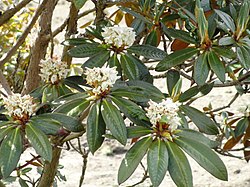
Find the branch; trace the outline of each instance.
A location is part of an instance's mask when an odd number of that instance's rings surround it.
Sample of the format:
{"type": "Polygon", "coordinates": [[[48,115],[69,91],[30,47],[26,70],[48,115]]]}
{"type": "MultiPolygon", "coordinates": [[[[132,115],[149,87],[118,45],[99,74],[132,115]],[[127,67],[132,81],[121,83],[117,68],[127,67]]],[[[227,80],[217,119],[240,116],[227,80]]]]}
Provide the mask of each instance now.
{"type": "Polygon", "coordinates": [[[27,36],[35,24],[40,15],[44,9],[44,8],[46,4],[49,0],[44,0],[38,8],[29,24],[23,33],[18,39],[15,45],[9,50],[7,54],[3,55],[3,56],[0,60],[0,67],[2,67],[14,54],[18,49],[24,42],[27,36]]]}
{"type": "MultiPolygon", "coordinates": [[[[3,74],[2,70],[0,70],[0,82],[3,88],[6,92],[8,95],[12,95],[12,92],[10,87],[7,81],[7,80],[3,74]]],[[[3,96],[3,93],[2,94],[3,96]]]]}
{"type": "Polygon", "coordinates": [[[0,26],[6,23],[10,18],[24,7],[30,2],[32,1],[30,0],[24,0],[22,1],[13,8],[10,9],[4,12],[0,17],[0,26]]]}
{"type": "Polygon", "coordinates": [[[39,155],[35,157],[28,161],[26,161],[26,163],[16,168],[15,170],[18,170],[16,171],[20,170],[29,165],[34,161],[39,159],[40,158],[42,157],[39,155]]]}

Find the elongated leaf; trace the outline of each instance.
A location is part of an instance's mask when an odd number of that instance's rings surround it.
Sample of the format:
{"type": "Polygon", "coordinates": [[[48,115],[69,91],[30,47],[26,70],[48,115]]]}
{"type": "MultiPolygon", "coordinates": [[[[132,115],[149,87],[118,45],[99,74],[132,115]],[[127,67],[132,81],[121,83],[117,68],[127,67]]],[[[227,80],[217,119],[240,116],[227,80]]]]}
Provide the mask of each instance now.
{"type": "Polygon", "coordinates": [[[184,102],[188,100],[198,94],[199,92],[198,86],[195,86],[190,88],[180,95],[179,100],[180,102],[184,102]]]}
{"type": "Polygon", "coordinates": [[[169,28],[163,29],[164,32],[168,35],[169,35],[174,38],[178,39],[187,43],[197,44],[197,43],[196,39],[190,36],[190,33],[182,30],[180,30],[169,28]]]}
{"type": "Polygon", "coordinates": [[[0,142],[4,139],[7,134],[13,129],[13,126],[11,125],[4,128],[1,128],[0,131],[0,142]]]}
{"type": "Polygon", "coordinates": [[[107,100],[103,100],[102,102],[102,106],[101,113],[105,123],[108,128],[111,132],[114,137],[122,144],[125,145],[127,141],[127,133],[125,124],[123,119],[118,109],[109,102],[107,100]]]}
{"type": "Polygon", "coordinates": [[[92,56],[100,52],[101,51],[105,52],[105,49],[101,47],[99,47],[99,44],[93,43],[89,43],[85,44],[79,45],[69,50],[68,53],[71,57],[81,58],[88,57],[92,56]]]}
{"type": "Polygon", "coordinates": [[[153,24],[141,14],[138,13],[132,10],[125,7],[120,7],[121,10],[128,13],[137,18],[144,22],[148,23],[149,24],[153,24]]]}
{"type": "Polygon", "coordinates": [[[207,60],[207,56],[206,53],[204,53],[200,55],[196,60],[194,66],[194,78],[195,82],[199,85],[204,85],[208,76],[209,72],[209,68],[207,60]]]}
{"type": "Polygon", "coordinates": [[[23,148],[21,135],[20,128],[16,128],[14,129],[13,129],[7,134],[6,138],[2,141],[0,149],[0,163],[1,173],[3,177],[3,178],[7,178],[16,167],[20,158],[23,148]]]}
{"type": "Polygon", "coordinates": [[[180,74],[177,70],[171,69],[167,72],[167,77],[166,75],[167,81],[167,87],[169,95],[172,95],[172,92],[175,85],[176,85],[180,78],[180,74]]]}
{"type": "Polygon", "coordinates": [[[84,63],[82,66],[82,68],[87,68],[85,67],[91,68],[98,67],[102,67],[106,62],[109,58],[110,56],[110,51],[101,51],[99,52],[93,56],[91,57],[85,62],[84,63]]]}
{"type": "Polygon", "coordinates": [[[169,157],[167,148],[165,142],[164,142],[159,139],[158,139],[154,141],[149,148],[147,156],[147,162],[149,174],[150,179],[152,183],[155,187],[159,186],[164,178],[166,173],[168,169],[168,163],[169,157]]]}
{"type": "Polygon", "coordinates": [[[25,129],[26,135],[32,146],[38,154],[46,160],[50,162],[51,162],[52,158],[52,147],[48,139],[45,134],[34,125],[32,124],[27,124],[25,129]]]}
{"type": "Polygon", "coordinates": [[[199,129],[202,132],[207,134],[214,135],[219,133],[218,129],[216,125],[210,118],[200,111],[190,106],[185,105],[181,105],[179,108],[190,118],[199,129]]]}
{"type": "Polygon", "coordinates": [[[152,129],[151,129],[147,127],[139,126],[129,126],[131,127],[127,127],[127,134],[128,138],[138,138],[146,135],[152,133],[152,129]]]}
{"type": "Polygon", "coordinates": [[[187,153],[201,166],[207,171],[217,178],[223,180],[227,181],[228,177],[227,170],[224,164],[217,154],[213,152],[210,148],[201,143],[188,138],[178,137],[180,138],[175,139],[175,143],[176,143],[187,153]]]}
{"type": "Polygon", "coordinates": [[[238,37],[244,32],[247,26],[249,19],[249,14],[250,6],[249,1],[244,1],[241,6],[238,17],[237,21],[237,25],[238,37]]]}
{"type": "Polygon", "coordinates": [[[129,59],[127,55],[121,55],[121,60],[120,58],[121,63],[121,66],[125,76],[130,80],[134,80],[139,79],[139,70],[135,63],[130,58],[129,59]]]}
{"type": "Polygon", "coordinates": [[[130,47],[126,50],[130,53],[134,53],[141,56],[145,56],[144,57],[149,59],[160,60],[164,59],[164,58],[166,55],[167,54],[163,51],[153,46],[149,45],[134,45],[130,47]]]}
{"type": "Polygon", "coordinates": [[[127,117],[133,122],[138,125],[145,126],[150,126],[150,124],[148,119],[146,116],[145,111],[136,104],[130,100],[119,97],[111,97],[112,101],[116,104],[121,111],[127,117]]]}
{"type": "Polygon", "coordinates": [[[224,37],[219,40],[219,44],[220,46],[224,46],[231,45],[235,43],[235,40],[231,37],[224,37]]]}
{"type": "Polygon", "coordinates": [[[83,44],[86,44],[87,42],[88,41],[84,38],[70,38],[72,39],[68,39],[62,42],[63,45],[68,46],[75,46],[83,44]]]}
{"type": "Polygon", "coordinates": [[[214,148],[219,145],[219,142],[211,140],[205,136],[201,133],[191,129],[182,129],[177,133],[175,134],[181,137],[188,138],[193,140],[204,144],[209,147],[214,148]]]}
{"type": "Polygon", "coordinates": [[[136,35],[138,35],[144,31],[145,30],[145,26],[146,26],[145,22],[140,19],[136,18],[132,21],[132,22],[130,27],[134,28],[134,29],[136,33],[136,35]]]}
{"type": "Polygon", "coordinates": [[[119,168],[118,175],[118,183],[120,184],[126,181],[133,173],[139,164],[146,153],[148,149],[152,142],[152,137],[146,137],[135,143],[131,149],[126,153],[125,157],[122,161],[122,162],[119,168]]]}
{"type": "Polygon", "coordinates": [[[237,56],[241,64],[245,69],[249,69],[250,67],[250,53],[244,46],[240,46],[236,48],[236,50],[237,56]]]}
{"type": "Polygon", "coordinates": [[[59,122],[49,118],[44,117],[44,118],[39,116],[35,116],[33,117],[28,121],[33,124],[45,134],[48,135],[57,135],[59,131],[62,127],[62,126],[59,122]]]}
{"type": "Polygon", "coordinates": [[[52,119],[56,121],[68,130],[74,132],[79,132],[84,130],[84,128],[80,121],[76,118],[59,113],[45,113],[47,114],[42,114],[38,116],[41,118],[45,118],[52,119]]]}
{"type": "Polygon", "coordinates": [[[213,47],[212,49],[216,52],[218,56],[222,56],[229,59],[234,59],[236,58],[236,54],[231,48],[223,47],[213,47]]]}
{"type": "Polygon", "coordinates": [[[89,148],[92,154],[101,146],[104,140],[103,134],[105,134],[106,127],[101,115],[100,110],[100,103],[95,103],[90,110],[87,121],[87,139],[89,147],[89,148]]]}
{"type": "Polygon", "coordinates": [[[244,134],[246,130],[250,124],[248,118],[244,118],[242,119],[238,122],[236,127],[235,130],[235,137],[237,137],[244,134]]]}
{"type": "Polygon", "coordinates": [[[213,71],[217,76],[221,82],[225,82],[225,69],[224,65],[220,60],[219,58],[214,51],[210,51],[208,54],[208,61],[210,66],[213,71]]]}
{"type": "Polygon", "coordinates": [[[219,16],[223,21],[224,23],[227,27],[229,29],[233,32],[235,32],[235,27],[234,20],[227,14],[226,13],[219,10],[214,10],[219,16]]]}
{"type": "Polygon", "coordinates": [[[241,135],[237,137],[236,138],[232,137],[227,141],[223,147],[223,150],[227,151],[228,150],[232,149],[238,142],[239,144],[239,142],[243,136],[244,135],[241,135]]]}
{"type": "Polygon", "coordinates": [[[171,177],[177,186],[187,187],[191,187],[193,186],[192,177],[192,172],[188,161],[184,153],[183,152],[176,144],[169,141],[166,143],[169,156],[169,160],[168,169],[169,172],[171,177]]]}
{"type": "Polygon", "coordinates": [[[196,48],[187,48],[185,49],[179,50],[171,54],[166,56],[163,60],[158,63],[156,67],[156,71],[164,71],[170,68],[181,64],[187,60],[195,55],[198,51],[196,48]]]}
{"type": "Polygon", "coordinates": [[[198,26],[199,30],[198,28],[200,39],[201,39],[200,43],[204,43],[205,42],[209,39],[208,34],[208,21],[206,19],[203,9],[200,7],[196,7],[195,10],[195,15],[197,20],[198,26]]]}

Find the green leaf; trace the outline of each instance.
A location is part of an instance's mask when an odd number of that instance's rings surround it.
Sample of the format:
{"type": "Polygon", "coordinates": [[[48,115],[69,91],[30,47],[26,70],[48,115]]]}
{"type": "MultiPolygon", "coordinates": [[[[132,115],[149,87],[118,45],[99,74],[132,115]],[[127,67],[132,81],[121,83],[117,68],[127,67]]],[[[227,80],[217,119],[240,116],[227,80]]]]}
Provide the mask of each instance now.
{"type": "Polygon", "coordinates": [[[227,28],[231,30],[233,32],[235,32],[235,27],[234,20],[226,13],[219,10],[215,10],[217,9],[213,10],[216,12],[223,21],[227,28]]]}
{"type": "Polygon", "coordinates": [[[208,76],[209,72],[209,68],[207,60],[207,54],[205,53],[201,54],[196,60],[194,66],[194,77],[193,75],[195,82],[199,85],[204,85],[208,76]]]}
{"type": "Polygon", "coordinates": [[[157,35],[158,34],[156,30],[152,30],[146,38],[145,44],[157,47],[158,45],[158,37],[162,37],[157,35]]]}
{"type": "Polygon", "coordinates": [[[1,173],[3,177],[3,178],[7,178],[16,167],[20,158],[21,154],[23,150],[22,138],[21,135],[20,128],[14,128],[16,129],[12,129],[7,135],[6,138],[2,141],[0,149],[0,163],[1,173]]]}
{"type": "MultiPolygon", "coordinates": [[[[85,91],[82,87],[78,86],[81,85],[85,82],[82,76],[80,76],[74,75],[76,76],[71,76],[64,79],[64,84],[70,87],[71,88],[73,88],[80,92],[84,92],[85,91]]],[[[69,94],[68,92],[67,94],[63,94],[65,95],[69,94]]],[[[60,97],[59,98],[60,100],[60,97]]]]}
{"type": "Polygon", "coordinates": [[[1,128],[0,131],[0,142],[4,139],[7,134],[13,129],[13,127],[10,123],[9,125],[11,125],[4,128],[1,128]]]}
{"type": "Polygon", "coordinates": [[[73,1],[75,5],[75,6],[78,10],[83,7],[87,0],[73,0],[73,1]]]}
{"type": "Polygon", "coordinates": [[[88,41],[84,38],[70,38],[72,39],[68,39],[62,42],[63,45],[68,46],[75,46],[83,44],[86,44],[87,42],[88,41]]]}
{"type": "Polygon", "coordinates": [[[126,55],[121,55],[120,62],[121,60],[121,66],[125,76],[130,80],[134,80],[139,79],[139,70],[135,63],[125,54],[126,55]]]}
{"type": "Polygon", "coordinates": [[[82,66],[82,68],[84,68],[89,67],[87,68],[101,67],[106,63],[110,56],[110,51],[101,51],[96,54],[92,56],[85,62],[84,63],[82,66]]]}
{"type": "Polygon", "coordinates": [[[169,95],[172,95],[172,92],[174,87],[180,79],[180,74],[177,70],[171,69],[167,72],[166,79],[167,77],[167,87],[169,95]]]}
{"type": "Polygon", "coordinates": [[[47,136],[40,130],[34,125],[30,123],[28,124],[27,124],[25,129],[26,135],[33,148],[34,148],[37,153],[38,154],[46,160],[50,162],[51,162],[52,158],[52,147],[49,141],[47,136]]]}
{"type": "Polygon", "coordinates": [[[202,143],[209,147],[214,148],[218,146],[219,144],[219,142],[211,140],[205,136],[201,133],[197,131],[190,129],[182,129],[176,133],[177,136],[191,139],[198,142],[202,143]]]}
{"type": "Polygon", "coordinates": [[[241,64],[245,69],[249,69],[250,67],[250,53],[245,47],[241,46],[240,46],[236,48],[236,53],[240,63],[241,63],[241,64]]]}
{"type": "Polygon", "coordinates": [[[167,55],[163,60],[158,63],[156,67],[156,71],[164,71],[170,69],[170,68],[181,64],[187,60],[195,55],[198,51],[198,49],[194,48],[184,48],[186,49],[179,50],[170,54],[171,55],[167,55]]]}
{"type": "Polygon", "coordinates": [[[147,156],[147,162],[149,174],[150,179],[152,183],[155,187],[159,186],[164,178],[166,173],[168,169],[168,163],[169,157],[167,148],[165,142],[159,139],[158,139],[154,141],[149,148],[147,156]]]}
{"type": "Polygon", "coordinates": [[[24,180],[21,178],[20,177],[18,181],[21,187],[29,187],[25,180],[24,180]]]}
{"type": "Polygon", "coordinates": [[[141,34],[145,29],[145,25],[146,26],[144,21],[141,20],[137,18],[135,18],[132,22],[130,27],[134,28],[134,29],[136,33],[136,35],[137,35],[141,34]]]}
{"type": "Polygon", "coordinates": [[[141,137],[149,134],[152,133],[152,129],[151,129],[147,127],[139,126],[129,126],[131,127],[127,127],[127,134],[128,138],[139,138],[141,137]]]}
{"type": "Polygon", "coordinates": [[[97,103],[96,103],[91,107],[87,120],[87,140],[89,147],[90,150],[92,154],[101,146],[104,140],[103,134],[104,136],[106,128],[106,127],[100,112],[100,102],[97,103]]]}
{"type": "Polygon", "coordinates": [[[225,68],[223,62],[221,62],[219,58],[214,51],[210,51],[208,54],[208,61],[210,66],[213,71],[217,76],[221,82],[225,82],[225,68]]]}
{"type": "Polygon", "coordinates": [[[235,41],[232,37],[224,37],[220,39],[219,40],[219,45],[222,46],[232,45],[236,42],[235,41]]]}
{"type": "Polygon", "coordinates": [[[77,98],[79,99],[69,100],[71,101],[67,102],[66,103],[61,105],[54,110],[53,113],[62,113],[66,114],[70,116],[76,117],[80,117],[78,116],[89,106],[90,102],[89,100],[81,98],[77,98]]]}
{"type": "Polygon", "coordinates": [[[180,40],[187,43],[197,44],[197,43],[196,39],[191,36],[190,37],[190,33],[182,30],[180,30],[169,28],[165,28],[167,29],[163,29],[163,30],[166,34],[171,36],[172,37],[180,40]]]}
{"type": "Polygon", "coordinates": [[[235,137],[238,137],[244,134],[250,123],[249,122],[248,118],[244,118],[240,120],[237,124],[235,130],[235,137]]]}
{"type": "Polygon", "coordinates": [[[139,164],[146,153],[148,149],[152,142],[152,137],[146,137],[142,139],[134,144],[130,150],[126,153],[125,157],[122,161],[121,165],[120,165],[118,173],[118,183],[120,184],[126,181],[133,173],[139,164]]]}
{"type": "Polygon", "coordinates": [[[57,113],[45,113],[38,116],[41,118],[53,119],[54,120],[60,124],[68,130],[72,132],[79,132],[84,130],[84,128],[82,124],[78,119],[71,116],[65,115],[67,114],[57,113]]]}
{"type": "Polygon", "coordinates": [[[234,59],[236,58],[236,54],[231,48],[223,47],[215,47],[211,48],[216,52],[218,56],[222,56],[229,59],[234,59]]]}
{"type": "Polygon", "coordinates": [[[134,123],[138,125],[145,126],[150,126],[150,124],[148,118],[147,118],[144,110],[136,104],[130,100],[119,97],[113,97],[111,96],[112,101],[116,104],[123,114],[127,117],[134,123]]]}
{"type": "Polygon", "coordinates": [[[195,86],[190,88],[180,95],[179,100],[180,102],[184,102],[187,101],[199,93],[199,89],[198,86],[195,86]]]}
{"type": "Polygon", "coordinates": [[[127,133],[125,124],[123,119],[118,109],[105,99],[102,101],[102,105],[101,112],[102,116],[106,125],[111,132],[114,137],[122,144],[125,145],[127,141],[127,133]]]}
{"type": "Polygon", "coordinates": [[[45,134],[48,135],[57,135],[59,131],[62,127],[62,125],[58,122],[52,119],[44,117],[40,117],[39,115],[37,116],[35,116],[30,119],[29,122],[33,124],[45,134]]]}
{"type": "Polygon", "coordinates": [[[217,154],[213,152],[210,148],[199,142],[192,139],[181,137],[178,138],[174,140],[176,144],[177,144],[187,153],[202,167],[207,171],[217,178],[223,180],[227,181],[228,177],[227,170],[224,164],[217,154]]]}
{"type": "Polygon", "coordinates": [[[245,1],[241,4],[241,5],[237,21],[237,31],[238,37],[241,36],[242,33],[246,30],[249,19],[249,14],[250,6],[249,2],[245,1]]]}
{"type": "Polygon", "coordinates": [[[71,57],[80,58],[89,57],[97,54],[101,51],[106,51],[106,49],[99,46],[101,44],[93,43],[89,43],[85,44],[79,45],[69,50],[68,53],[71,57]]]}
{"type": "Polygon", "coordinates": [[[171,177],[177,186],[184,187],[191,187],[193,186],[192,177],[192,172],[188,161],[184,153],[183,152],[176,144],[169,141],[166,142],[166,143],[169,156],[168,170],[171,177]]]}
{"type": "Polygon", "coordinates": [[[166,54],[165,52],[161,50],[156,47],[149,45],[134,45],[130,47],[126,50],[130,53],[135,53],[137,55],[144,56],[145,58],[157,60],[161,60],[165,58],[166,54]]]}
{"type": "Polygon", "coordinates": [[[214,82],[211,83],[202,85],[203,86],[199,87],[199,91],[202,95],[206,95],[212,90],[214,86],[214,82]]]}
{"type": "Polygon", "coordinates": [[[219,133],[218,129],[216,125],[210,118],[200,111],[190,106],[185,105],[181,105],[179,108],[188,116],[199,129],[202,132],[211,135],[215,135],[219,133]]]}
{"type": "Polygon", "coordinates": [[[148,23],[149,24],[153,24],[151,22],[142,15],[132,10],[125,7],[120,7],[121,10],[128,13],[142,21],[148,23]]]}
{"type": "Polygon", "coordinates": [[[182,79],[179,79],[178,81],[173,88],[171,95],[171,98],[174,100],[176,100],[179,96],[181,92],[182,84],[182,79]]]}
{"type": "Polygon", "coordinates": [[[199,30],[198,28],[199,35],[201,40],[200,43],[204,43],[208,38],[208,21],[206,19],[203,9],[199,7],[196,7],[195,9],[195,13],[198,25],[199,30]]]}

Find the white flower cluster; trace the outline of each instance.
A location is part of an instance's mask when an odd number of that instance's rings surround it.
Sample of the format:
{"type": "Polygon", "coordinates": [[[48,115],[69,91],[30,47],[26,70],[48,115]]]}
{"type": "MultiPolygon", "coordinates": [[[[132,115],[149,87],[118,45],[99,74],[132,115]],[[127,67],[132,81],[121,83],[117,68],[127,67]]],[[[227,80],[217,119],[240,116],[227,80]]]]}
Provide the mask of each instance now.
{"type": "Polygon", "coordinates": [[[41,69],[41,73],[39,74],[44,82],[49,83],[50,81],[53,85],[54,84],[59,81],[67,77],[68,74],[70,70],[68,69],[67,68],[67,63],[56,59],[57,58],[51,59],[50,58],[46,60],[41,60],[40,65],[41,69]]]}
{"type": "Polygon", "coordinates": [[[121,77],[116,75],[118,75],[118,72],[116,71],[116,67],[108,68],[110,67],[106,67],[98,68],[100,67],[96,67],[92,69],[88,68],[86,68],[86,70],[84,74],[86,75],[86,79],[87,83],[88,84],[93,87],[92,91],[94,94],[95,95],[99,95],[106,91],[110,89],[110,87],[113,87],[113,84],[121,77]]]}
{"type": "Polygon", "coordinates": [[[179,104],[172,101],[172,99],[168,98],[159,103],[153,102],[151,99],[149,102],[149,107],[145,110],[147,110],[147,114],[146,114],[152,124],[155,125],[159,122],[166,121],[166,123],[170,125],[170,129],[173,130],[177,129],[177,128],[179,124],[180,118],[177,113],[179,110],[179,104]]]}
{"type": "Polygon", "coordinates": [[[25,114],[26,115],[31,116],[35,111],[37,105],[33,102],[33,98],[29,95],[22,95],[17,93],[9,96],[6,98],[4,97],[3,99],[4,105],[7,111],[7,113],[9,116],[13,116],[19,118],[23,118],[25,114]]]}
{"type": "Polygon", "coordinates": [[[116,26],[114,27],[107,27],[103,28],[104,32],[102,32],[102,36],[103,36],[106,43],[109,44],[110,44],[118,48],[127,46],[127,47],[131,46],[134,43],[135,39],[135,35],[136,37],[134,30],[133,32],[133,28],[127,27],[120,27],[116,26]]]}

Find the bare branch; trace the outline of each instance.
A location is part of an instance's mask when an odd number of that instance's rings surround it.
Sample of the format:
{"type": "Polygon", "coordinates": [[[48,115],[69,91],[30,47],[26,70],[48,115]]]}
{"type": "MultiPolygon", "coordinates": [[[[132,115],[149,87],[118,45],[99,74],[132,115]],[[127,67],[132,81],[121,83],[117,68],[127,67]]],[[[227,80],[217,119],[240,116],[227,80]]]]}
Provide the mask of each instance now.
{"type": "Polygon", "coordinates": [[[46,4],[49,0],[44,0],[38,8],[29,24],[26,29],[25,29],[23,33],[18,39],[15,45],[9,50],[7,54],[3,55],[1,59],[0,60],[0,67],[2,67],[13,55],[24,42],[27,36],[35,24],[40,15],[44,9],[44,8],[46,4]]]}
{"type": "Polygon", "coordinates": [[[0,26],[4,24],[19,11],[24,7],[30,2],[32,1],[30,0],[24,0],[22,1],[13,8],[10,9],[4,12],[0,17],[0,26]]]}

